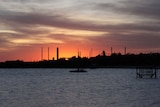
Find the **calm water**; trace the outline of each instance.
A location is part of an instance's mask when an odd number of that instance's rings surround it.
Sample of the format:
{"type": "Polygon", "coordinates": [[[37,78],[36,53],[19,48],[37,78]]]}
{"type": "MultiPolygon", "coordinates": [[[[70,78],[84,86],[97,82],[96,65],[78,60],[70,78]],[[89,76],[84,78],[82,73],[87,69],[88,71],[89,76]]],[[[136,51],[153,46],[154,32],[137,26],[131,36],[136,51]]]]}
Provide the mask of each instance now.
{"type": "Polygon", "coordinates": [[[160,77],[158,73],[158,79],[136,79],[136,69],[87,69],[88,73],[71,73],[68,71],[72,69],[0,69],[0,107],[156,107],[160,106],[160,77]]]}

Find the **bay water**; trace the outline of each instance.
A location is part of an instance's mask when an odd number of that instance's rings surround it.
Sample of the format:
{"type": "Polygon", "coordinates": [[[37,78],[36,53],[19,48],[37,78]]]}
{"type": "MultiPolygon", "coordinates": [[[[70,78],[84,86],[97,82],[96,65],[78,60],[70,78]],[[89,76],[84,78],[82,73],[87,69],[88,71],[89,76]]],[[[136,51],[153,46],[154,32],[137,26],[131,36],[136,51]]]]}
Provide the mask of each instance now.
{"type": "Polygon", "coordinates": [[[106,68],[101,69],[84,69],[89,72],[83,73],[74,73],[68,72],[74,69],[0,69],[0,107],[160,107],[160,77],[158,72],[157,79],[136,79],[136,69],[132,69],[106,68]]]}

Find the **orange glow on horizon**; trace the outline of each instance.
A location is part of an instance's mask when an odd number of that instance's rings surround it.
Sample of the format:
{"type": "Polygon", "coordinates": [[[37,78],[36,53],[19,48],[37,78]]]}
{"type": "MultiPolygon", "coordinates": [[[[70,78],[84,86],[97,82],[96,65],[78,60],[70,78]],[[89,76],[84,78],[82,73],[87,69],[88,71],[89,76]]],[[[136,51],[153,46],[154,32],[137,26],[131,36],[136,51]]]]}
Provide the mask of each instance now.
{"type": "MultiPolygon", "coordinates": [[[[84,48],[82,47],[76,48],[78,47],[71,46],[73,47],[67,46],[57,46],[57,47],[53,46],[43,45],[44,46],[40,46],[30,47],[32,48],[28,47],[24,47],[23,49],[23,47],[20,49],[16,49],[18,50],[13,51],[10,53],[7,52],[7,55],[4,51],[3,57],[0,62],[2,61],[11,60],[15,60],[32,61],[41,61],[41,47],[43,47],[43,60],[48,60],[48,46],[49,48],[49,60],[52,60],[54,58],[55,61],[56,59],[56,48],[58,47],[59,49],[59,58],[70,58],[74,56],[78,57],[78,51],[81,52],[81,57],[90,57],[89,54],[89,53],[91,50],[91,48],[85,47],[84,48]]],[[[95,56],[99,54],[101,52],[99,51],[93,50],[92,56],[95,56]]]]}
{"type": "MultiPolygon", "coordinates": [[[[84,44],[84,45],[77,44],[73,45],[75,43],[70,43],[72,44],[52,44],[36,45],[20,47],[19,48],[15,50],[11,50],[9,53],[8,50],[5,54],[5,52],[1,52],[0,55],[0,62],[3,62],[7,60],[22,60],[27,62],[28,61],[41,61],[41,47],[43,47],[43,60],[48,60],[48,46],[49,48],[49,60],[52,60],[54,58],[55,61],[56,59],[56,49],[58,46],[59,50],[59,58],[70,58],[74,56],[78,57],[78,51],[81,52],[81,57],[94,57],[102,53],[103,49],[106,53],[106,55],[110,55],[111,53],[110,47],[100,47],[102,48],[95,47],[91,47],[91,45],[88,45],[88,46],[84,44]],[[92,53],[90,53],[91,51],[92,49],[92,53]]],[[[113,47],[113,53],[119,53],[124,54],[124,49],[123,47],[119,48],[113,47]]],[[[127,53],[133,53],[137,54],[141,52],[142,50],[139,50],[131,49],[127,48],[127,53]]],[[[143,51],[147,53],[150,51],[144,50],[143,51]]]]}

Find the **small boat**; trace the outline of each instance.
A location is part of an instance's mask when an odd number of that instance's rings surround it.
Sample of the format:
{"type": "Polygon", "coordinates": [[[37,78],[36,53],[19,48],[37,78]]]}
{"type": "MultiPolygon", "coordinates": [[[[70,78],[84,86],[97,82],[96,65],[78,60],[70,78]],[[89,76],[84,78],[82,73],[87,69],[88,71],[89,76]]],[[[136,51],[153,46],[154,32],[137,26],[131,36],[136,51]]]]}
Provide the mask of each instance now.
{"type": "MultiPolygon", "coordinates": [[[[79,73],[83,73],[88,71],[84,70],[80,67],[78,67],[77,70],[72,70],[68,72],[79,73]]],[[[81,54],[78,50],[78,59],[80,65],[81,63],[81,59],[80,54],[81,54]]]]}
{"type": "Polygon", "coordinates": [[[72,70],[69,72],[74,72],[77,73],[75,72],[79,73],[83,72],[81,73],[86,72],[88,71],[81,69],[78,68],[77,70],[72,70]]]}

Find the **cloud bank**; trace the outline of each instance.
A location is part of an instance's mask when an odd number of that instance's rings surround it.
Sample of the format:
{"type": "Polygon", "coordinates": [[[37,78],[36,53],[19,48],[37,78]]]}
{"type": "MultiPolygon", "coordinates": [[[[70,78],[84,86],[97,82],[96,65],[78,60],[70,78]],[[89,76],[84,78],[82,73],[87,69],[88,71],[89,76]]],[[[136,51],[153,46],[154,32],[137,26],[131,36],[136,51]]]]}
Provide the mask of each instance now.
{"type": "Polygon", "coordinates": [[[66,44],[77,43],[85,45],[90,42],[89,46],[96,47],[101,49],[112,46],[118,47],[127,46],[133,49],[145,49],[159,51],[160,42],[160,20],[159,22],[160,14],[159,15],[160,7],[160,1],[156,0],[149,1],[145,0],[125,0],[105,1],[107,0],[98,1],[82,0],[80,3],[79,0],[71,1],[73,0],[59,1],[55,0],[53,1],[49,0],[45,1],[37,0],[30,0],[26,1],[20,0],[2,0],[0,6],[0,51],[4,51],[8,50],[15,49],[19,46],[31,46],[35,44],[45,44],[49,43],[56,44],[66,44]]]}

